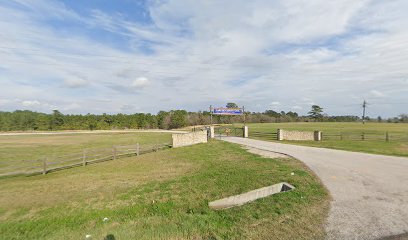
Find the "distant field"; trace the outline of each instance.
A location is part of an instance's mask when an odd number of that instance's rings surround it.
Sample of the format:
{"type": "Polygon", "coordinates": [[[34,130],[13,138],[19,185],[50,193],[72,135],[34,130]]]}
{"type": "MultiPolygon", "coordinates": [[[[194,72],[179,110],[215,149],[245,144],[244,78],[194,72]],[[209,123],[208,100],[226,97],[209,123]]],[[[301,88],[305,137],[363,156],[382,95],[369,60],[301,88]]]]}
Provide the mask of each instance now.
{"type": "Polygon", "coordinates": [[[34,160],[42,158],[80,152],[84,149],[107,148],[117,145],[130,145],[138,143],[143,144],[154,144],[171,143],[171,133],[148,133],[138,132],[136,133],[109,133],[87,134],[44,135],[28,135],[6,136],[0,136],[0,168],[8,166],[17,163],[21,160],[34,160]]]}
{"type": "Polygon", "coordinates": [[[314,239],[322,238],[324,234],[323,226],[328,209],[328,194],[319,181],[302,163],[293,159],[274,159],[264,158],[247,152],[236,145],[219,141],[187,147],[165,150],[149,154],[100,163],[37,176],[0,179],[0,230],[2,239],[84,239],[86,234],[92,235],[92,239],[153,239],[314,239]],[[221,198],[277,183],[285,181],[297,187],[294,191],[283,193],[255,201],[243,206],[225,210],[216,211],[209,209],[207,202],[221,198]],[[103,221],[106,216],[109,220],[103,221]]]}
{"type": "MultiPolygon", "coordinates": [[[[319,130],[323,132],[323,134],[335,134],[344,133],[345,138],[346,140],[335,139],[325,140],[320,142],[308,141],[297,142],[293,141],[285,141],[286,143],[303,145],[338,149],[390,155],[403,156],[408,156],[408,124],[384,123],[367,123],[363,125],[362,123],[336,123],[332,122],[318,123],[274,123],[248,124],[250,136],[251,138],[251,132],[274,132],[278,129],[309,131],[319,130]],[[359,136],[363,132],[368,135],[368,140],[362,141],[359,136]],[[389,132],[390,141],[385,143],[385,132],[389,132]],[[353,137],[355,140],[347,140],[348,136],[353,137]],[[375,136],[375,139],[370,139],[370,136],[375,136]]],[[[271,140],[262,137],[257,139],[271,140]]]]}

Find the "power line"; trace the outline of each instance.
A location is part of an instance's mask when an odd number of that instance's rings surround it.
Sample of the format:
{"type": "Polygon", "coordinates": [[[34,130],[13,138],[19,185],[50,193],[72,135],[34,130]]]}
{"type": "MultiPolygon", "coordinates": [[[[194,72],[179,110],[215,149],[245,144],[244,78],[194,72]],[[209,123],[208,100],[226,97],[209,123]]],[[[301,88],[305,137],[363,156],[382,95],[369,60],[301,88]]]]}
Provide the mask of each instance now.
{"type": "MultiPolygon", "coordinates": [[[[164,58],[154,57],[147,60],[152,60],[160,62],[168,62],[175,63],[173,62],[188,63],[197,63],[201,65],[209,65],[214,69],[225,70],[229,70],[229,68],[218,68],[221,66],[229,66],[234,64],[234,62],[214,63],[215,59],[219,59],[225,56],[213,56],[211,62],[209,62],[210,60],[201,61],[201,60],[184,59],[164,58]]],[[[117,59],[126,59],[126,60],[131,59],[130,61],[125,61],[122,63],[133,63],[139,59],[132,59],[131,58],[137,57],[132,55],[126,56],[119,56],[107,55],[84,53],[67,53],[62,50],[51,50],[52,54],[57,55],[61,55],[64,57],[79,57],[81,58],[85,56],[94,57],[106,58],[117,59]]],[[[21,54],[29,55],[33,55],[51,57],[56,57],[49,54],[44,54],[44,51],[40,49],[21,48],[0,46],[0,49],[16,50],[21,51],[29,51],[34,53],[27,53],[25,52],[21,54]]],[[[245,67],[258,67],[263,65],[255,64],[251,64],[245,63],[245,67]]],[[[191,53],[188,53],[188,56],[197,56],[206,57],[203,55],[195,54],[191,53]]],[[[2,51],[5,53],[8,54],[12,54],[14,53],[2,51]]],[[[108,60],[102,60],[105,61],[110,61],[108,60]]]]}
{"type": "MultiPolygon", "coordinates": [[[[164,71],[150,70],[145,67],[146,68],[136,69],[124,69],[124,71],[137,73],[139,72],[143,74],[164,74],[164,78],[165,77],[172,78],[178,78],[180,77],[184,78],[188,78],[186,77],[192,78],[191,74],[195,74],[196,73],[190,71],[188,72],[175,71],[173,72],[164,71]]],[[[7,60],[7,62],[10,62],[26,64],[35,64],[39,65],[59,67],[62,69],[73,68],[92,69],[96,70],[102,68],[99,66],[93,66],[75,65],[71,65],[55,63],[47,63],[31,62],[15,60],[14,59],[12,60],[7,60]]],[[[237,76],[236,70],[231,70],[231,72],[227,74],[224,74],[223,77],[232,78],[237,77],[236,74],[237,76]]],[[[208,79],[208,75],[194,75],[193,78],[196,79],[208,79]]],[[[197,70],[201,68],[199,68],[190,68],[194,70],[197,70]]],[[[172,67],[172,69],[176,70],[178,68],[176,67],[172,67]]],[[[118,75],[121,73],[117,72],[116,74],[118,75]]],[[[163,77],[163,76],[158,75],[158,77],[163,77]]],[[[111,70],[114,71],[114,69],[111,70]]],[[[209,73],[211,72],[206,72],[209,73]]]]}
{"type": "MultiPolygon", "coordinates": [[[[78,56],[83,57],[81,56],[101,57],[105,58],[124,59],[128,59],[135,56],[132,55],[126,56],[101,55],[101,54],[80,53],[67,53],[61,49],[62,50],[54,50],[56,49],[52,50],[52,53],[56,54],[60,54],[78,56]]],[[[10,47],[0,46],[1,49],[17,50],[22,51],[27,51],[40,53],[42,55],[47,56],[51,56],[49,55],[45,55],[41,49],[20,48],[14,47],[10,47]]],[[[162,59],[155,57],[154,58],[155,60],[164,61],[174,61],[174,59],[162,59]]],[[[204,63],[201,61],[197,61],[189,60],[191,61],[204,64],[211,64],[209,63],[204,63]]],[[[216,56],[213,58],[217,58],[222,56],[216,56]]],[[[32,54],[30,53],[23,53],[26,54],[32,54]]],[[[121,54],[125,54],[127,53],[123,53],[121,54]]],[[[192,55],[194,54],[190,54],[188,55],[192,55]]]]}
{"type": "MultiPolygon", "coordinates": [[[[196,67],[184,65],[178,65],[174,67],[189,69],[194,69],[203,68],[207,69],[209,68],[214,70],[225,71],[232,71],[232,69],[228,68],[224,68],[214,67],[208,63],[198,63],[201,65],[205,65],[203,66],[198,66],[196,67]]],[[[135,60],[124,61],[120,61],[105,59],[98,59],[98,61],[107,62],[126,64],[135,64],[151,66],[157,65],[157,63],[151,63],[135,60]]],[[[56,56],[42,54],[32,53],[24,53],[24,55],[33,56],[39,56],[44,57],[55,58],[56,56]]],[[[169,62],[174,63],[181,64],[184,62],[180,59],[179,62],[172,61],[170,60],[152,59],[152,60],[160,62],[169,62]]],[[[74,55],[70,56],[69,55],[65,55],[60,57],[65,57],[83,59],[82,56],[78,55],[74,55]]],[[[31,64],[36,62],[21,61],[19,61],[23,63],[27,63],[31,64]]],[[[13,53],[5,52],[1,52],[5,54],[13,55],[13,53]]],[[[101,56],[93,55],[89,55],[87,56],[97,57],[101,57],[101,56]]],[[[108,56],[102,56],[104,57],[108,58],[108,56]]],[[[40,63],[43,64],[47,64],[45,63],[40,63]]],[[[217,66],[217,64],[214,65],[217,66]]]]}
{"type": "MultiPolygon", "coordinates": [[[[99,59],[96,61],[102,62],[124,64],[130,64],[143,65],[146,67],[157,67],[166,68],[169,64],[161,66],[160,65],[160,62],[169,63],[175,63],[176,65],[170,67],[175,72],[152,71],[148,71],[151,72],[178,75],[181,71],[192,70],[221,71],[233,75],[242,68],[239,69],[231,67],[232,68],[227,68],[213,67],[216,66],[221,66],[221,64],[201,63],[197,66],[179,65],[190,61],[179,60],[179,61],[159,59],[155,58],[150,60],[159,62],[159,63],[151,62],[145,62],[138,60],[123,61],[119,61],[107,59],[99,59]]],[[[86,66],[81,62],[78,63],[74,62],[70,62],[73,64],[79,64],[77,65],[73,65],[54,63],[47,63],[35,61],[27,61],[16,59],[8,59],[7,62],[11,62],[41,65],[56,66],[78,68],[100,68],[100,66],[86,66]]],[[[46,57],[56,61],[63,61],[63,59],[59,59],[55,56],[38,53],[24,53],[24,55],[46,57]]],[[[61,57],[65,57],[81,59],[85,60],[87,59],[83,59],[81,55],[70,54],[61,56],[61,57]]],[[[104,57],[109,58],[109,56],[95,55],[88,54],[87,56],[100,57],[104,57]]],[[[4,52],[0,50],[3,54],[14,55],[14,53],[4,52]]],[[[135,72],[138,70],[130,69],[125,70],[129,72],[135,72]]],[[[245,65],[249,67],[256,65],[245,65]]],[[[121,57],[121,59],[125,59],[125,57],[121,57]]],[[[94,59],[89,59],[87,60],[91,61],[94,59]]],[[[229,65],[224,64],[225,67],[229,65]]],[[[116,58],[113,55],[112,58],[116,58]]],[[[40,60],[46,60],[45,58],[40,60]]]]}
{"type": "MultiPolygon", "coordinates": [[[[131,55],[127,56],[121,56],[105,55],[85,53],[67,53],[62,50],[52,50],[52,54],[56,55],[60,55],[64,57],[77,57],[81,58],[85,56],[91,57],[95,57],[115,59],[124,59],[129,60],[121,63],[132,63],[138,59],[130,59],[136,56],[131,55]]],[[[148,60],[152,60],[162,62],[169,62],[173,63],[178,61],[184,63],[188,62],[189,63],[197,63],[202,65],[219,66],[228,66],[228,64],[224,63],[202,62],[204,61],[194,60],[176,59],[166,58],[168,59],[162,58],[154,57],[148,60]]],[[[24,52],[23,54],[28,55],[33,55],[51,57],[55,57],[49,54],[45,54],[41,49],[36,49],[22,48],[8,47],[0,46],[0,49],[16,50],[21,51],[29,51],[33,53],[24,52]]],[[[2,51],[7,54],[12,54],[14,53],[2,51]]],[[[219,58],[222,56],[216,56],[212,58],[219,58]]],[[[249,66],[257,66],[255,65],[246,65],[249,66]]],[[[108,60],[102,60],[105,61],[110,61],[108,60]]],[[[226,69],[224,68],[218,68],[221,69],[226,69]]],[[[188,54],[191,55],[193,54],[188,54]]]]}
{"type": "Polygon", "coordinates": [[[399,105],[401,104],[408,105],[408,102],[387,102],[377,103],[373,102],[375,103],[369,103],[372,105],[399,105]]]}
{"type": "MultiPolygon", "coordinates": [[[[228,73],[231,77],[235,77],[238,69],[230,68],[220,68],[214,67],[209,63],[199,63],[205,66],[186,66],[188,65],[179,66],[181,65],[171,66],[171,70],[175,70],[174,72],[162,71],[147,71],[149,72],[156,73],[171,74],[179,76],[179,73],[184,70],[207,70],[224,71],[228,73]],[[178,68],[181,71],[177,71],[178,68]]],[[[13,62],[25,64],[33,64],[42,65],[55,66],[77,68],[85,68],[87,69],[92,68],[96,68],[100,69],[100,66],[84,66],[83,63],[77,63],[80,65],[72,65],[56,63],[48,63],[32,61],[25,61],[17,59],[8,59],[7,62],[13,62]]],[[[116,61],[105,59],[99,59],[99,61],[105,61],[115,63],[125,63],[143,65],[147,67],[153,67],[158,64],[153,63],[141,62],[136,60],[128,61],[116,61]]],[[[24,53],[25,55],[32,56],[39,56],[52,58],[53,56],[40,53],[24,53]]],[[[106,56],[102,55],[84,54],[87,56],[114,58],[117,58],[114,56],[106,56]]],[[[150,60],[168,62],[176,63],[174,60],[166,59],[167,60],[154,58],[150,60]]],[[[83,54],[68,54],[68,56],[64,54],[64,57],[77,57],[81,58],[83,54]]],[[[139,72],[140,70],[130,69],[126,69],[127,72],[139,72]]],[[[13,55],[13,53],[1,51],[5,54],[13,55]]],[[[129,59],[129,57],[117,57],[123,59],[129,59]]],[[[57,61],[62,59],[52,59],[57,61]]],[[[216,66],[221,64],[212,64],[216,66]]],[[[254,65],[245,65],[248,66],[256,66],[254,65]]],[[[191,72],[186,74],[192,74],[191,72]]],[[[223,65],[227,66],[226,64],[223,65]]],[[[182,62],[182,60],[179,61],[182,62]]],[[[75,62],[72,63],[75,64],[75,62]]]]}

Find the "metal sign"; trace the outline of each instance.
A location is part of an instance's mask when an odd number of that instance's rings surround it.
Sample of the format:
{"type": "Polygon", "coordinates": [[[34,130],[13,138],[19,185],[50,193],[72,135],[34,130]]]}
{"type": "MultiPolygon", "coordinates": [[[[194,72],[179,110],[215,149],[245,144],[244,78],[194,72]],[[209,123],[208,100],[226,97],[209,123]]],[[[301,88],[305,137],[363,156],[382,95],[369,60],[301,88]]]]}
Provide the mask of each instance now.
{"type": "Polygon", "coordinates": [[[244,113],[244,112],[243,108],[213,108],[212,110],[212,114],[217,115],[243,115],[244,113]]]}

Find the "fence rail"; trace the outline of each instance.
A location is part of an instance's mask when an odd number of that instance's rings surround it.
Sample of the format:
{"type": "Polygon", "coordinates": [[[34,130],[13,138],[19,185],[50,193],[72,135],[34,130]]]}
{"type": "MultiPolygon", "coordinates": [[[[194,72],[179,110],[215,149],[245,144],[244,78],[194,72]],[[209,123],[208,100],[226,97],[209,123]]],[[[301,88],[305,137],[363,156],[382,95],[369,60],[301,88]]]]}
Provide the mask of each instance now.
{"type": "Polygon", "coordinates": [[[324,133],[323,131],[322,136],[322,140],[342,140],[363,141],[387,141],[385,142],[394,141],[408,141],[408,133],[405,134],[401,133],[392,133],[386,132],[382,133],[376,132],[350,132],[328,133],[324,133]]]}
{"type": "Polygon", "coordinates": [[[118,146],[113,146],[112,148],[90,149],[85,149],[81,152],[50,157],[45,157],[41,159],[14,161],[13,165],[0,168],[0,177],[20,175],[26,175],[45,174],[51,172],[74,167],[85,166],[89,164],[117,159],[118,158],[128,156],[139,156],[139,155],[157,151],[171,147],[171,144],[150,144],[146,145],[134,144],[136,145],[118,146]]]}
{"type": "Polygon", "coordinates": [[[249,136],[251,137],[267,139],[272,140],[277,140],[277,133],[275,132],[249,132],[249,136]]]}
{"type": "MultiPolygon", "coordinates": [[[[332,132],[327,133],[322,131],[322,141],[333,140],[339,140],[362,141],[384,141],[388,142],[393,141],[408,141],[408,133],[384,132],[383,133],[379,132],[336,132],[338,133],[332,132]]],[[[249,137],[270,140],[277,140],[277,132],[249,131],[249,137]]]]}
{"type": "Polygon", "coordinates": [[[223,135],[228,136],[233,136],[242,137],[243,135],[243,128],[237,127],[230,127],[222,126],[220,127],[215,127],[214,131],[215,133],[215,135],[219,135],[219,136],[223,135]]]}

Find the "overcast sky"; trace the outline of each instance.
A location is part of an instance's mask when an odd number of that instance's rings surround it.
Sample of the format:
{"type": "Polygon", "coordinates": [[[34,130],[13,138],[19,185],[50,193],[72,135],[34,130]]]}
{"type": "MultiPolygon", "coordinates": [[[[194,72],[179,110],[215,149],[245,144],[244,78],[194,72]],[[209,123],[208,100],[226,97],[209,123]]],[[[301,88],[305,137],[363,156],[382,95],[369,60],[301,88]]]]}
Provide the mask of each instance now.
{"type": "Polygon", "coordinates": [[[0,111],[23,109],[45,112],[57,109],[64,113],[113,113],[156,112],[160,110],[183,109],[194,111],[208,109],[209,105],[224,106],[226,102],[235,102],[251,111],[262,111],[269,109],[307,113],[312,104],[319,104],[328,114],[361,115],[361,104],[365,98],[369,103],[368,116],[395,116],[408,111],[408,0],[339,0],[335,1],[319,0],[261,0],[257,1],[239,0],[222,1],[201,0],[140,1],[142,0],[104,1],[5,0],[0,2],[0,111]]]}

